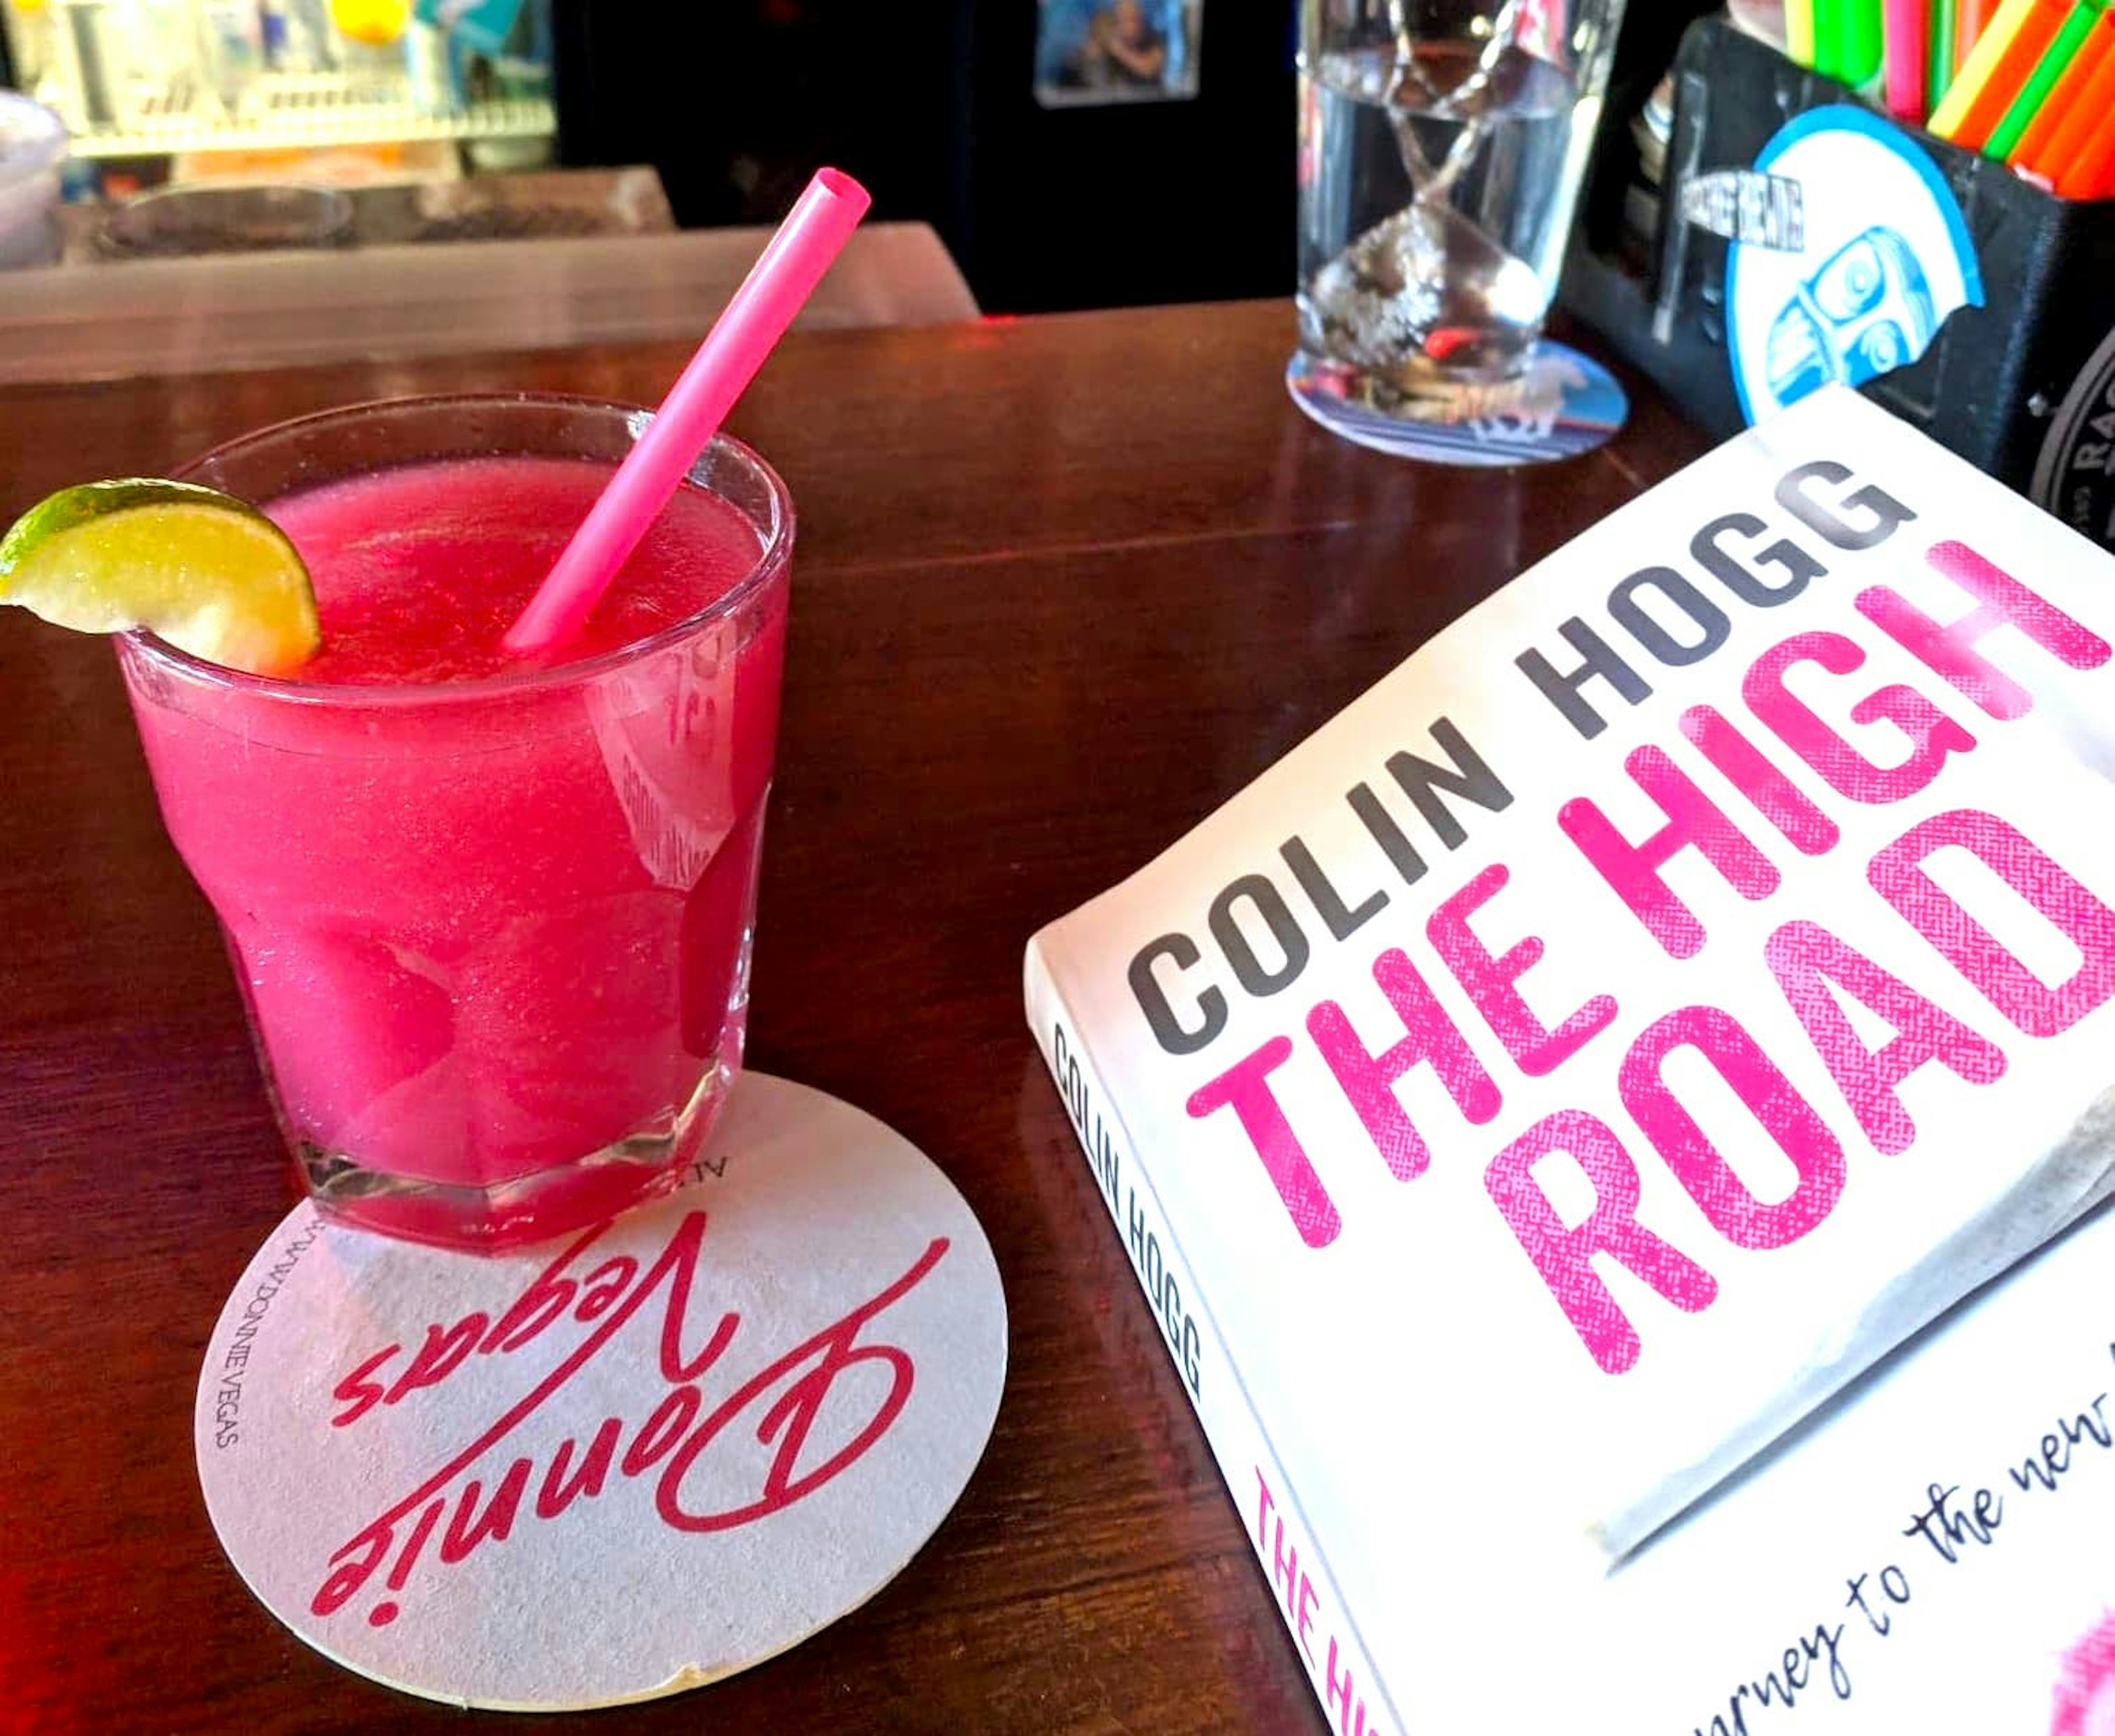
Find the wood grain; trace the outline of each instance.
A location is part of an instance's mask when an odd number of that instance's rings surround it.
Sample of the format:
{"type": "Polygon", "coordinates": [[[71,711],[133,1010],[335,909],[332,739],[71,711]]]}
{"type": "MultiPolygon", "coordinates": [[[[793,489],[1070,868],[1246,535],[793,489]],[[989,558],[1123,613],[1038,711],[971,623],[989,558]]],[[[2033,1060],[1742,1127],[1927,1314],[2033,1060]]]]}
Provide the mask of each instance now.
{"type": "MultiPolygon", "coordinates": [[[[893,1123],[948,1170],[989,1230],[1013,1314],[1011,1381],[990,1450],[957,1509],[907,1571],[869,1605],[783,1658],[715,1688],[625,1713],[624,1729],[1270,1732],[1326,1729],[1021,1019],[1019,958],[1029,933],[1142,863],[1335,712],[1464,607],[1701,450],[1701,440],[1649,395],[1609,448],[1547,469],[1469,473],[1404,465],[1339,443],[1305,423],[1282,393],[1290,310],[1252,303],[897,331],[797,334],[763,374],[734,425],[784,471],[802,514],[779,773],[766,853],[751,1036],[752,1063],[839,1095],[893,1123]]],[[[34,1729],[365,1730],[461,1727],[463,1715],[398,1696],[331,1666],[266,1616],[227,1564],[204,1515],[191,1462],[190,1410],[206,1332],[248,1257],[293,1199],[211,919],[162,835],[108,647],[8,613],[0,622],[0,723],[14,746],[0,800],[0,1201],[16,1268],[0,1325],[0,1723],[34,1729]]],[[[159,471],[212,442],[290,414],[398,393],[533,388],[651,401],[683,360],[677,347],[507,354],[0,393],[0,516],[85,476],[159,471]]]]}

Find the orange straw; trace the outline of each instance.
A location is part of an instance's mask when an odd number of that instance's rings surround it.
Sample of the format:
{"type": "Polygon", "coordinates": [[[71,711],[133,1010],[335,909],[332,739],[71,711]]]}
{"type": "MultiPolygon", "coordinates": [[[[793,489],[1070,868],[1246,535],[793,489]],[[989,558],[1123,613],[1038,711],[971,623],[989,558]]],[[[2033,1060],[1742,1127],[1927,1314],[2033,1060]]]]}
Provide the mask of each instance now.
{"type": "Polygon", "coordinates": [[[2026,131],[2012,161],[2058,185],[2068,166],[2089,140],[2099,122],[2115,108],[2115,12],[2105,12],[2073,65],[2072,74],[2091,57],[2084,83],[2075,85],[2068,74],[2026,131]]]}
{"type": "Polygon", "coordinates": [[[2115,110],[2101,113],[2097,127],[2057,181],[2056,190],[2065,199],[2090,200],[2115,195],[2115,110]]]}
{"type": "Polygon", "coordinates": [[[2069,0],[2007,0],[1957,80],[1931,116],[1930,131],[1964,148],[1980,151],[2072,10],[2069,0]]]}
{"type": "MultiPolygon", "coordinates": [[[[2045,97],[2006,160],[2017,169],[2033,169],[2034,173],[2047,173],[2039,160],[2067,117],[2079,108],[2079,101],[2115,51],[2115,17],[2101,11],[2090,33],[2045,97]]],[[[2094,114],[2105,114],[2107,105],[2092,109],[2094,114]]]]}

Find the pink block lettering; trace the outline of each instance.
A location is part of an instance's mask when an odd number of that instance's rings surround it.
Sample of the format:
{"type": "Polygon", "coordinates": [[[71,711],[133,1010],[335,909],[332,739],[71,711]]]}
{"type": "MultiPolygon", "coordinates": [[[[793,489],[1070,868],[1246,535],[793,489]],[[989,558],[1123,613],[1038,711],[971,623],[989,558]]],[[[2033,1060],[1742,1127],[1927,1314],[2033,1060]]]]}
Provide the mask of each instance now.
{"type": "Polygon", "coordinates": [[[1715,1299],[1717,1283],[1705,1270],[1636,1220],[1640,1188],[1636,1167],[1611,1128],[1589,1113],[1567,1109],[1546,1117],[1498,1154],[1485,1171],[1486,1189],[1583,1343],[1603,1371],[1618,1375],[1636,1365],[1640,1346],[1638,1333],[1590,1264],[1593,1255],[1606,1252],[1677,1307],[1698,1312],[1715,1299]],[[1575,1159],[1594,1189],[1594,1208],[1577,1226],[1567,1229],[1531,1173],[1537,1160],[1559,1151],[1575,1159]]]}
{"type": "Polygon", "coordinates": [[[1788,690],[1783,677],[1796,664],[1811,662],[1834,676],[1851,673],[1864,664],[1866,654],[1855,641],[1833,632],[1807,632],[1790,637],[1759,656],[1743,679],[1743,695],[1755,715],[1839,794],[1863,804],[1880,805],[1899,801],[1921,790],[1937,775],[1948,754],[1973,749],[1975,738],[1912,689],[1897,683],[1882,687],[1853,705],[1849,716],[1860,725],[1883,720],[1894,725],[1911,743],[1907,757],[1888,767],[1870,760],[1788,690]]]}
{"type": "Polygon", "coordinates": [[[1293,1621],[1295,1636],[1310,1664],[1314,1660],[1311,1637],[1314,1615],[1319,1605],[1319,1596],[1310,1576],[1303,1571],[1299,1577],[1300,1587],[1293,1621]]]}
{"type": "Polygon", "coordinates": [[[1271,1525],[1272,1497],[1260,1467],[1255,1468],[1259,1490],[1257,1541],[1260,1550],[1268,1535],[1269,1540],[1272,1578],[1284,1587],[1287,1613],[1297,1639],[1311,1665],[1314,1655],[1310,1637],[1319,1599],[1310,1576],[1299,1568],[1296,1545],[1288,1548],[1286,1542],[1284,1521],[1281,1516],[1271,1525]]]}
{"type": "Polygon", "coordinates": [[[1897,1086],[1927,1063],[1936,1060],[1965,1082],[1985,1084],[2003,1075],[2007,1062],[2000,1049],[1818,923],[1800,919],[1781,926],[1765,943],[1765,958],[1784,996],[1868,1137],[1879,1153],[1891,1155],[1907,1149],[1915,1138],[1915,1124],[1897,1095],[1897,1086]],[[1877,1049],[1869,1049],[1855,1031],[1830,985],[1833,984],[1894,1027],[1897,1034],[1877,1049]]]}
{"type": "Polygon", "coordinates": [[[1372,975],[1406,1031],[1404,1037],[1378,1056],[1367,1050],[1338,1003],[1324,1000],[1308,1014],[1307,1028],[1390,1172],[1397,1180],[1412,1180],[1429,1166],[1429,1149],[1395,1093],[1395,1083],[1420,1063],[1429,1062],[1457,1106],[1472,1124],[1489,1122],[1501,1106],[1501,1093],[1404,952],[1392,948],[1376,959],[1372,975]]]}
{"type": "Polygon", "coordinates": [[[1678,721],[1683,734],[1775,829],[1805,855],[1818,857],[1833,848],[1841,836],[1836,824],[1754,745],[1713,707],[1699,705],[1685,710],[1678,721]]]}
{"type": "Polygon", "coordinates": [[[1659,749],[1647,745],[1636,749],[1625,760],[1626,771],[1668,816],[1668,824],[1639,845],[1626,841],[1590,798],[1574,798],[1559,811],[1558,824],[1672,958],[1687,958],[1700,951],[1707,938],[1703,925],[1667,885],[1657,870],[1682,849],[1694,845],[1734,889],[1750,902],[1767,897],[1780,882],[1778,871],[1725,813],[1659,749]]]}
{"type": "Polygon", "coordinates": [[[1356,1694],[1353,1674],[1347,1658],[1339,1673],[1339,1643],[1333,1635],[1328,1642],[1325,1671],[1324,1706],[1337,1731],[1343,1736],[1364,1736],[1367,1728],[1364,1701],[1356,1694]]]}
{"type": "Polygon", "coordinates": [[[1888,586],[1869,587],[1856,599],[1858,609],[1989,715],[2001,720],[2017,718],[2032,708],[2032,693],[1975,650],[1977,641],[2002,626],[2013,626],[2071,669],[2098,668],[2109,659],[2112,647],[2104,640],[1961,542],[1950,540],[1936,544],[1925,555],[1928,564],[1978,599],[1978,606],[1952,623],[1941,625],[1888,586]]]}
{"type": "Polygon", "coordinates": [[[1333,1242],[1341,1230],[1341,1217],[1268,1084],[1268,1075],[1291,1056],[1291,1040],[1281,1036],[1268,1040],[1260,1048],[1195,1091],[1186,1101],[1186,1113],[1193,1118],[1202,1118],[1230,1105],[1264,1168],[1303,1242],[1316,1249],[1333,1242]]]}
{"type": "Polygon", "coordinates": [[[1428,921],[1426,933],[1434,948],[1516,1063],[1531,1077],[1547,1075],[1614,1019],[1617,1008],[1613,996],[1598,994],[1566,1017],[1554,1032],[1544,1026],[1514,985],[1544,954],[1544,941],[1531,935],[1495,957],[1470,927],[1470,918],[1509,883],[1509,870],[1500,863],[1483,869],[1462,890],[1442,903],[1428,921]]]}
{"type": "Polygon", "coordinates": [[[1662,1017],[1641,1032],[1626,1054],[1619,1073],[1619,1092],[1627,1109],[1713,1226],[1737,1247],[1755,1249],[1780,1247],[1805,1235],[1825,1218],[1839,1198],[1846,1176],[1842,1146],[1819,1115],[1736,1019],[1718,1008],[1692,1005],[1662,1017]],[[1709,1062],[1793,1165],[1797,1178],[1791,1193],[1773,1204],[1758,1199],[1725,1160],[1664,1079],[1664,1061],[1672,1050],[1691,1047],[1709,1062]]]}
{"type": "Polygon", "coordinates": [[[1981,811],[1955,810],[1924,820],[1879,853],[1869,866],[1868,878],[1877,891],[1953,965],[1970,984],[2016,1027],[2032,1036],[2058,1034],[2100,1005],[2115,990],[2115,912],[2007,822],[1981,811]],[[1933,854],[1951,846],[1970,851],[2080,949],[2083,960],[2069,978],[2053,986],[2043,983],[1926,872],[1923,865],[1933,854]]]}

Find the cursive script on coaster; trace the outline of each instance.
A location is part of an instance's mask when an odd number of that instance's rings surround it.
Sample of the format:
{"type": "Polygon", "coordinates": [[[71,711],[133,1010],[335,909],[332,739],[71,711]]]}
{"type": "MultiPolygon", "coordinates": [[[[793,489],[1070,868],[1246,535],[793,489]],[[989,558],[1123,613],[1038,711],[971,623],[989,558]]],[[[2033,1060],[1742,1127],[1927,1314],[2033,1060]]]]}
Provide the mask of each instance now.
{"type": "Polygon", "coordinates": [[[668,1200],[512,1260],[474,1260],[319,1224],[306,1206],[288,1217],[234,1288],[209,1348],[195,1412],[200,1472],[211,1517],[238,1572],[272,1613],[328,1656],[395,1687],[457,1703],[532,1710],[617,1703],[713,1680],[774,1654],[864,1601],[903,1568],[954,1503],[988,1440],[1005,1375],[1006,1317],[997,1272],[980,1227],[946,1179],[915,1149],[866,1115],[805,1088],[746,1075],[707,1155],[668,1200]]]}

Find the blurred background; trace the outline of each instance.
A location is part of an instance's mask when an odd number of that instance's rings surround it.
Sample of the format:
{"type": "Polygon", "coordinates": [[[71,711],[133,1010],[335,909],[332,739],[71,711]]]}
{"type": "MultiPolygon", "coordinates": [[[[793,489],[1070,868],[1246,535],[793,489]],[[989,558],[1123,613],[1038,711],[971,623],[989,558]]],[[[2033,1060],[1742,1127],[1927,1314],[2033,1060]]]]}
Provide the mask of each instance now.
{"type": "MultiPolygon", "coordinates": [[[[818,163],[837,163],[874,191],[876,218],[929,224],[988,312],[1286,294],[1291,287],[1294,8],[1222,0],[1136,0],[1142,28],[1167,46],[1162,88],[1100,101],[1060,63],[1065,29],[1086,30],[1105,0],[726,0],[684,8],[551,0],[0,0],[0,80],[62,118],[69,142],[48,182],[69,206],[104,208],[156,189],[289,184],[345,191],[365,240],[572,234],[603,227],[708,227],[774,221],[818,163]],[[580,179],[578,171],[650,169],[657,191],[580,179]],[[535,177],[517,198],[495,196],[498,177],[535,177]]],[[[69,256],[200,250],[209,240],[193,200],[183,223],[147,204],[145,220],[87,241],[80,215],[66,224],[69,256]]],[[[297,209],[241,211],[256,244],[289,245],[346,223],[342,202],[297,209]]],[[[21,175],[39,147],[0,114],[0,258],[11,209],[24,221],[21,175]]],[[[216,244],[244,241],[232,214],[216,244]]]]}

